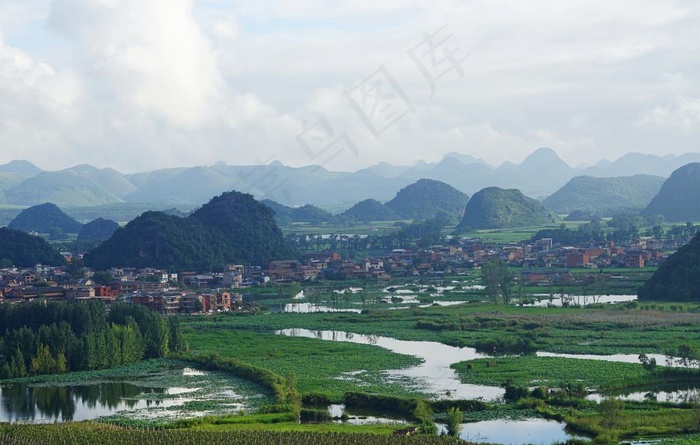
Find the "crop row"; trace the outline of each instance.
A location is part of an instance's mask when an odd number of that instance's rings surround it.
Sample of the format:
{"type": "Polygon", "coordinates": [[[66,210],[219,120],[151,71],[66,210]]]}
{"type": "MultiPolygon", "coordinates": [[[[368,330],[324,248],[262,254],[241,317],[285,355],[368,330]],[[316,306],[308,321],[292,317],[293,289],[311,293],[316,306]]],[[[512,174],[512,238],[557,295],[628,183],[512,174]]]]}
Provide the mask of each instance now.
{"type": "Polygon", "coordinates": [[[280,432],[266,431],[208,431],[186,430],[146,430],[109,427],[77,425],[24,425],[20,426],[5,427],[5,432],[0,428],[0,443],[15,445],[62,445],[66,444],[79,445],[203,445],[332,445],[444,445],[457,444],[456,440],[441,436],[409,436],[339,433],[280,432]]]}

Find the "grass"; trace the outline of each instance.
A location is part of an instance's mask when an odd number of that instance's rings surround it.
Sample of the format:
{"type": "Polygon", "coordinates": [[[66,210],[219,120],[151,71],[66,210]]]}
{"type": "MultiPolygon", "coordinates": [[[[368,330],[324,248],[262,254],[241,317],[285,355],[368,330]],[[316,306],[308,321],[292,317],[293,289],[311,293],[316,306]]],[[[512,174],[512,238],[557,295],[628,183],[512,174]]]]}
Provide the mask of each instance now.
{"type": "Polygon", "coordinates": [[[411,220],[399,220],[397,221],[381,221],[359,224],[351,226],[343,225],[333,225],[329,224],[311,225],[307,223],[295,223],[281,227],[284,234],[315,235],[337,234],[368,235],[382,235],[397,230],[395,226],[396,222],[402,222],[407,224],[411,223],[411,220]]]}
{"type": "Polygon", "coordinates": [[[560,387],[565,382],[579,382],[592,389],[603,390],[616,389],[657,382],[664,383],[663,376],[656,377],[643,369],[640,364],[619,363],[594,360],[573,359],[553,357],[518,356],[520,357],[504,357],[488,359],[479,359],[457,363],[452,365],[464,383],[498,386],[507,381],[519,386],[533,386],[560,387]]]}
{"type": "Polygon", "coordinates": [[[275,314],[245,317],[221,316],[209,318],[189,318],[187,324],[193,329],[217,329],[269,331],[288,328],[304,328],[322,330],[338,330],[355,333],[383,335],[405,340],[418,340],[437,341],[452,345],[477,347],[491,351],[495,345],[500,350],[527,340],[527,349],[561,353],[596,354],[628,353],[633,354],[666,353],[685,343],[700,350],[700,338],[695,327],[700,324],[700,313],[696,304],[645,303],[639,304],[578,308],[522,307],[475,303],[446,307],[415,308],[393,311],[371,309],[367,314],[334,313],[320,314],[275,314]]]}
{"type": "Polygon", "coordinates": [[[267,431],[290,432],[308,432],[327,433],[331,432],[342,433],[357,433],[388,435],[392,434],[395,429],[405,427],[405,424],[399,423],[395,424],[379,423],[372,424],[356,425],[345,423],[300,423],[286,418],[277,414],[264,414],[253,416],[241,416],[218,419],[213,423],[209,423],[196,427],[196,429],[210,431],[230,431],[234,426],[236,430],[258,430],[263,429],[267,431]]]}
{"type": "MultiPolygon", "coordinates": [[[[576,418],[567,418],[567,425],[576,431],[583,431],[605,437],[614,437],[630,439],[640,437],[657,437],[687,434],[698,431],[698,412],[697,408],[662,407],[644,404],[635,404],[627,403],[621,411],[615,414],[612,420],[610,413],[602,413],[598,411],[578,412],[576,418]]],[[[674,442],[669,440],[661,443],[670,444],[683,444],[684,442],[674,442]]],[[[696,444],[699,442],[685,442],[696,444]]]]}
{"type": "Polygon", "coordinates": [[[416,365],[420,361],[412,356],[397,354],[376,346],[336,342],[305,338],[286,337],[269,333],[237,329],[217,323],[209,325],[203,324],[187,327],[184,331],[192,350],[197,353],[216,352],[223,356],[228,356],[263,367],[283,376],[294,374],[298,381],[298,388],[302,393],[317,392],[326,394],[338,401],[344,392],[357,390],[358,386],[364,391],[398,395],[423,395],[404,387],[398,382],[387,382],[383,371],[389,369],[398,369],[416,365]]]}

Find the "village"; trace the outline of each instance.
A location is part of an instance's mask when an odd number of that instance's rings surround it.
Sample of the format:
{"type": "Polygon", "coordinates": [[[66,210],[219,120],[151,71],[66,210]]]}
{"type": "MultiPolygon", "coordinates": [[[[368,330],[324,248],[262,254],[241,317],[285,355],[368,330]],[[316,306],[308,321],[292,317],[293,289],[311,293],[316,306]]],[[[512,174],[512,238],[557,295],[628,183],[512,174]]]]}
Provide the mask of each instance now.
{"type": "MultiPolygon", "coordinates": [[[[382,281],[410,277],[437,277],[463,275],[489,261],[503,261],[516,271],[517,279],[529,286],[571,285],[578,281],[589,283],[603,274],[609,283],[623,277],[617,273],[607,273],[606,269],[637,269],[662,264],[669,249],[665,241],[650,237],[640,237],[628,246],[602,245],[571,246],[554,244],[552,238],[543,238],[531,243],[504,243],[484,242],[481,238],[454,239],[447,245],[437,245],[416,250],[394,249],[383,254],[356,260],[344,258],[336,251],[304,253],[297,259],[273,261],[264,266],[228,265],[222,271],[202,273],[184,271],[179,273],[151,268],[112,268],[103,272],[81,268],[79,278],[71,274],[71,266],[51,267],[39,264],[32,268],[0,268],[0,301],[11,304],[40,300],[58,300],[82,302],[94,299],[102,301],[109,307],[115,301],[139,304],[162,314],[210,314],[223,312],[256,311],[256,306],[244,298],[249,287],[321,280],[377,280],[382,281]],[[586,268],[590,273],[579,273],[586,268]]],[[[66,254],[69,266],[72,257],[66,254]]]]}

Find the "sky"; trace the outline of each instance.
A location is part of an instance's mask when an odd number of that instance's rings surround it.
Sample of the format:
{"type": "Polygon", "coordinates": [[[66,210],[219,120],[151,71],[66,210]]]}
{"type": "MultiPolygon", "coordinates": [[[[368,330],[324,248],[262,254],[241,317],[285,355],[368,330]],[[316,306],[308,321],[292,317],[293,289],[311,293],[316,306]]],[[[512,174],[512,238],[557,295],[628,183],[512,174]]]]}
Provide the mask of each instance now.
{"type": "Polygon", "coordinates": [[[496,165],[506,161],[520,162],[538,147],[550,147],[572,166],[616,159],[629,151],[665,155],[700,151],[700,4],[690,1],[622,0],[537,0],[385,1],[295,0],[1,0],[0,5],[0,163],[24,158],[49,171],[86,163],[130,173],[170,167],[210,165],[220,161],[237,165],[265,164],[275,161],[294,166],[317,164],[332,170],[352,171],[381,162],[408,165],[420,160],[435,162],[451,151],[467,154],[496,165]]]}

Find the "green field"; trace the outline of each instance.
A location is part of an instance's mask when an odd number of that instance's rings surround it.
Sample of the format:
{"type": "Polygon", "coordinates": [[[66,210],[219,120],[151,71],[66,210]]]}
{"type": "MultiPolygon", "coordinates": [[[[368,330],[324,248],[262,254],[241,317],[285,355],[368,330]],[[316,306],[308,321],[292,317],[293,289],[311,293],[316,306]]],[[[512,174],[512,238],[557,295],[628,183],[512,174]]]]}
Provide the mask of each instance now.
{"type": "Polygon", "coordinates": [[[298,388],[302,393],[319,392],[325,393],[332,399],[339,400],[344,392],[356,390],[360,388],[365,391],[397,395],[424,395],[413,392],[396,382],[387,382],[382,371],[389,369],[398,369],[416,365],[420,361],[412,356],[398,354],[373,346],[304,338],[287,337],[264,332],[244,331],[236,329],[229,325],[220,323],[198,323],[186,329],[185,333],[192,349],[196,353],[217,353],[257,365],[283,376],[294,374],[298,380],[298,388]]]}

